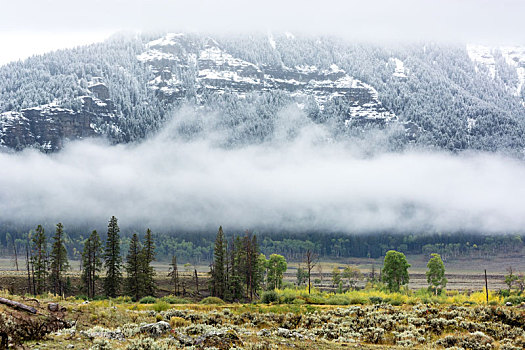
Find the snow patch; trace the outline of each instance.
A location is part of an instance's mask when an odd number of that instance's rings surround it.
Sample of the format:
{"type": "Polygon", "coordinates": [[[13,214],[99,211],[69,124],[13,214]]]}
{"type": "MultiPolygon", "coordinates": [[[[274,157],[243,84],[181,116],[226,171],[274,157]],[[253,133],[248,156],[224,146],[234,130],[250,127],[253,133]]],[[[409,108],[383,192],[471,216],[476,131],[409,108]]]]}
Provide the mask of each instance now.
{"type": "Polygon", "coordinates": [[[468,44],[467,47],[467,52],[470,59],[474,62],[478,64],[487,68],[490,78],[494,79],[496,75],[495,59],[492,53],[492,49],[489,47],[480,45],[476,45],[468,44]]]}
{"type": "Polygon", "coordinates": [[[168,60],[177,61],[178,59],[175,55],[154,49],[145,52],[137,56],[137,59],[142,62],[151,62],[155,61],[168,60]]]}
{"type": "Polygon", "coordinates": [[[286,37],[286,38],[291,40],[295,39],[295,36],[290,32],[286,32],[284,33],[286,37]]]}
{"type": "Polygon", "coordinates": [[[269,31],[268,36],[268,40],[271,47],[275,50],[276,48],[276,43],[272,34],[269,31]]]}
{"type": "Polygon", "coordinates": [[[520,96],[524,85],[525,85],[525,47],[501,47],[500,49],[503,56],[507,64],[511,66],[515,67],[518,78],[518,83],[516,87],[515,96],[520,96]]]}
{"type": "Polygon", "coordinates": [[[403,78],[407,78],[408,68],[407,70],[404,66],[404,62],[397,58],[392,58],[396,66],[395,69],[394,73],[392,74],[394,77],[403,78]]]}
{"type": "Polygon", "coordinates": [[[185,35],[182,33],[168,33],[163,37],[152,41],[147,44],[147,47],[161,46],[171,46],[177,44],[177,40],[185,35]]]}

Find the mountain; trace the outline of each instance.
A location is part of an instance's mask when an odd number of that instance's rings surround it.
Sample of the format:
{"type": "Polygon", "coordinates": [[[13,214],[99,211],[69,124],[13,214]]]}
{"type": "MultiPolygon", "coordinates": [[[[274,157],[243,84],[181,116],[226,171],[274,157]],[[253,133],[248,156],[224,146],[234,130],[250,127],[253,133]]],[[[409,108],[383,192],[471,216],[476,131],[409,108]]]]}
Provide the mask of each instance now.
{"type": "MultiPolygon", "coordinates": [[[[306,114],[312,121],[326,126],[333,138],[363,137],[370,130],[380,130],[387,133],[393,149],[412,144],[456,150],[470,149],[521,154],[525,148],[525,48],[425,44],[381,45],[348,42],[335,37],[304,37],[289,33],[264,35],[218,36],[187,33],[163,33],[134,35],[119,34],[103,43],[50,53],[0,67],[0,145],[8,150],[35,147],[44,151],[58,151],[65,141],[101,135],[116,143],[140,140],[159,130],[174,113],[184,106],[216,115],[215,120],[204,120],[225,131],[224,146],[236,146],[269,140],[275,130],[279,113],[288,108],[306,114]]],[[[195,130],[185,130],[190,137],[195,130]]]]}

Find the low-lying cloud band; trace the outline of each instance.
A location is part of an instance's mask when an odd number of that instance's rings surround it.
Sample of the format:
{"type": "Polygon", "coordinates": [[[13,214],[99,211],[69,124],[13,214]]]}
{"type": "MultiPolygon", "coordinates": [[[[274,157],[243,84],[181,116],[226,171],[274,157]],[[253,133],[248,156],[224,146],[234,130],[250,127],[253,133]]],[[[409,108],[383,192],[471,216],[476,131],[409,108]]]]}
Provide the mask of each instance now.
{"type": "Polygon", "coordinates": [[[525,226],[525,164],[521,161],[490,154],[471,153],[456,155],[441,152],[411,151],[400,153],[384,153],[364,158],[349,150],[349,144],[341,142],[317,142],[318,128],[310,125],[302,128],[297,137],[287,142],[272,142],[231,149],[216,146],[209,138],[197,138],[192,141],[183,141],[165,132],[139,144],[112,146],[98,140],[74,141],[58,154],[46,155],[30,149],[19,153],[0,153],[0,220],[26,224],[37,224],[42,220],[71,223],[105,223],[110,215],[116,215],[122,224],[131,226],[195,230],[215,229],[220,225],[235,229],[349,232],[400,231],[407,232],[467,230],[485,232],[501,232],[522,231],[525,226]]]}

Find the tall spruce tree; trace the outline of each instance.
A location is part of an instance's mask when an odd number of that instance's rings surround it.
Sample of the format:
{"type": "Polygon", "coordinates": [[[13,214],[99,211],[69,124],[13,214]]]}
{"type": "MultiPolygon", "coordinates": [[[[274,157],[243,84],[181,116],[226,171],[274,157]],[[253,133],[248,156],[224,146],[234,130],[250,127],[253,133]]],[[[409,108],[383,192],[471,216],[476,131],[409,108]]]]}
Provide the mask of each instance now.
{"type": "Polygon", "coordinates": [[[137,234],[133,234],[132,238],[130,242],[129,250],[126,259],[126,264],[125,268],[127,273],[126,286],[126,290],[127,294],[133,297],[136,302],[143,296],[144,290],[144,276],[143,271],[144,261],[143,263],[144,258],[141,249],[139,240],[137,234]]]}
{"type": "Polygon", "coordinates": [[[31,263],[31,267],[33,278],[33,289],[36,294],[41,294],[45,291],[46,287],[46,280],[48,272],[48,267],[47,244],[45,232],[44,228],[39,224],[36,229],[34,234],[31,239],[32,243],[31,263]]]}
{"type": "Polygon", "coordinates": [[[102,252],[102,247],[99,235],[95,229],[85,242],[82,254],[82,264],[83,268],[82,275],[82,280],[87,293],[88,298],[94,298],[96,294],[96,282],[99,278],[98,274],[100,273],[102,266],[102,262],[101,258],[102,252]]]}
{"type": "Polygon", "coordinates": [[[144,291],[145,295],[155,295],[156,290],[155,279],[154,281],[155,274],[155,270],[151,264],[155,259],[155,247],[153,237],[150,229],[147,229],[141,254],[142,269],[143,283],[144,291]]]}
{"type": "Polygon", "coordinates": [[[227,289],[226,268],[227,259],[226,252],[226,244],[222,226],[220,226],[216,237],[214,249],[214,258],[212,266],[211,271],[210,287],[212,295],[220,298],[224,298],[227,289]]]}
{"type": "Polygon", "coordinates": [[[122,258],[120,255],[120,242],[119,229],[116,216],[112,216],[109,222],[108,227],[107,238],[105,250],[104,262],[106,270],[106,277],[104,281],[104,291],[107,297],[116,297],[119,293],[121,284],[122,272],[121,274],[122,262],[122,258]]]}
{"type": "Polygon", "coordinates": [[[237,301],[241,299],[244,295],[244,286],[243,279],[245,271],[246,261],[246,256],[243,247],[241,238],[238,235],[236,238],[232,238],[229,260],[230,260],[230,264],[229,275],[227,279],[228,283],[228,289],[225,298],[228,300],[233,300],[237,301]]]}
{"type": "Polygon", "coordinates": [[[50,256],[50,267],[51,269],[50,280],[53,292],[58,295],[62,295],[64,292],[65,281],[63,280],[64,274],[69,268],[69,264],[67,256],[67,251],[65,247],[64,240],[64,235],[63,226],[61,222],[56,225],[56,230],[55,234],[53,238],[53,242],[51,251],[50,256]]]}

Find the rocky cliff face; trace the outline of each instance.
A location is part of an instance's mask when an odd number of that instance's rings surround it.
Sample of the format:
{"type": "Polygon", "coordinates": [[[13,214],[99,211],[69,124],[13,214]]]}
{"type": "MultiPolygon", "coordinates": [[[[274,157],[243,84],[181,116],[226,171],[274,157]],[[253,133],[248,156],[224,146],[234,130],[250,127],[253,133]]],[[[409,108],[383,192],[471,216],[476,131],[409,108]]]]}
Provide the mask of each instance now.
{"type": "Polygon", "coordinates": [[[318,109],[323,110],[329,102],[343,102],[347,107],[345,111],[346,124],[361,121],[384,123],[397,121],[397,117],[383,106],[379,100],[377,92],[372,86],[350,76],[335,64],[325,67],[306,65],[287,67],[283,65],[257,65],[236,57],[222,49],[216,41],[209,39],[202,45],[193,41],[183,34],[172,33],[147,44],[147,50],[136,58],[150,66],[156,77],[149,82],[150,88],[156,91],[160,98],[171,101],[183,98],[187,93],[182,82],[187,77],[193,80],[193,86],[198,96],[210,92],[221,94],[232,93],[242,98],[248,93],[278,90],[289,94],[297,103],[299,107],[304,108],[309,98],[313,98],[318,109]]]}
{"type": "Polygon", "coordinates": [[[59,107],[56,103],[23,109],[19,112],[9,111],[0,114],[0,145],[18,150],[30,146],[37,148],[45,152],[51,152],[61,149],[65,141],[101,135],[111,130],[118,132],[115,125],[116,116],[113,104],[109,97],[109,92],[106,86],[100,82],[89,87],[94,95],[79,97],[81,108],[77,112],[71,109],[59,107]]]}

